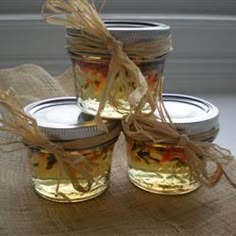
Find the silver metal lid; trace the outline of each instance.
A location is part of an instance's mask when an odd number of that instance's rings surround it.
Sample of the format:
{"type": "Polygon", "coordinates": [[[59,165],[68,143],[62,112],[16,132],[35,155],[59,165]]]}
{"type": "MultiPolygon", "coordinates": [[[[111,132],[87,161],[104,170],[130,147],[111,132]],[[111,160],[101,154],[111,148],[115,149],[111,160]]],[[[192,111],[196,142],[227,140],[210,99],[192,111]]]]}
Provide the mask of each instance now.
{"type": "MultiPolygon", "coordinates": [[[[184,133],[188,135],[192,135],[201,134],[209,131],[213,129],[218,130],[219,128],[219,112],[218,108],[209,102],[205,100],[196,97],[179,94],[163,94],[163,100],[166,108],[173,122],[176,126],[179,131],[184,133]]],[[[155,112],[155,115],[158,116],[158,112],[155,112]]]]}
{"type": "MultiPolygon", "coordinates": [[[[71,140],[86,138],[98,136],[104,134],[104,132],[98,130],[94,121],[94,117],[86,114],[82,113],[77,105],[76,97],[59,97],[57,98],[47,99],[32,103],[28,105],[24,108],[25,113],[29,115],[35,119],[40,129],[49,139],[58,141],[62,140],[66,141],[71,140]]],[[[107,126],[109,131],[111,131],[121,124],[120,123],[119,120],[104,120],[107,126]]],[[[114,133],[114,138],[119,134],[114,133]]]]}
{"type": "MultiPolygon", "coordinates": [[[[142,21],[120,20],[105,20],[104,22],[107,27],[107,28],[116,39],[121,41],[126,44],[130,44],[135,42],[146,41],[150,41],[155,40],[161,38],[166,38],[170,36],[170,26],[163,24],[159,23],[142,21]]],[[[80,29],[71,28],[67,28],[67,36],[71,36],[74,37],[79,36],[80,32],[80,29]]]]}

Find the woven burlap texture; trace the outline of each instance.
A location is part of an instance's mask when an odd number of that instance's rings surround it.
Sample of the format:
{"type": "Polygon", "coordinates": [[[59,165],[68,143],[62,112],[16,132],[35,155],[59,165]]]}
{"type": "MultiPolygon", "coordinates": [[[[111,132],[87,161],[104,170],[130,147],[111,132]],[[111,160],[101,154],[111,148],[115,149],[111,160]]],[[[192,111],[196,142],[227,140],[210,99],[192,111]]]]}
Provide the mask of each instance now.
{"type": "Polygon", "coordinates": [[[0,89],[6,91],[10,90],[14,93],[19,97],[21,101],[23,106],[33,101],[45,98],[57,97],[58,96],[74,95],[73,77],[70,69],[61,75],[55,78],[50,75],[47,71],[40,67],[32,64],[24,64],[14,68],[4,69],[0,70],[0,89]]]}
{"type": "MultiPolygon", "coordinates": [[[[206,235],[236,235],[236,191],[227,182],[224,177],[216,187],[209,189],[203,187],[193,193],[182,196],[161,196],[145,192],[133,186],[128,180],[126,158],[124,150],[125,145],[122,135],[116,146],[109,189],[101,196],[92,200],[81,203],[69,204],[54,203],[38,197],[34,192],[30,182],[31,177],[26,150],[8,153],[2,153],[0,157],[0,235],[132,235],[206,235]]],[[[22,96],[24,105],[35,99],[74,94],[72,74],[69,70],[61,76],[52,78],[43,68],[33,65],[22,65],[16,68],[0,70],[0,89],[11,90],[15,93],[22,96]]],[[[228,167],[228,174],[235,180],[236,161],[228,167]]],[[[6,134],[0,133],[0,139],[7,139],[6,134]]]]}

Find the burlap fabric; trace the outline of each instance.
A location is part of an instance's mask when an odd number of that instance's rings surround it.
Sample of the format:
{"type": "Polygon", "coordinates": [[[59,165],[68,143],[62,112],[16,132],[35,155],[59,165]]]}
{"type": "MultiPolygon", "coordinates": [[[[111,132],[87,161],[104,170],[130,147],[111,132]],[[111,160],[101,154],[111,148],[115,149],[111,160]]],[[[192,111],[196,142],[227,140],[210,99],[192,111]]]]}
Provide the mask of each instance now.
{"type": "MultiPolygon", "coordinates": [[[[161,196],[145,192],[133,186],[128,180],[126,159],[124,149],[124,141],[122,136],[116,145],[109,190],[99,197],[82,203],[66,204],[55,203],[42,199],[35,194],[30,182],[31,177],[26,150],[8,153],[1,153],[0,162],[0,235],[139,235],[212,235],[216,236],[223,235],[236,235],[236,191],[227,182],[224,177],[215,188],[208,189],[204,187],[190,194],[182,196],[161,196]]],[[[65,95],[73,95],[73,81],[70,71],[59,77],[53,78],[43,69],[34,65],[23,65],[17,68],[0,70],[0,89],[8,90],[11,86],[13,92],[22,96],[25,104],[37,98],[42,98],[65,95]]],[[[234,161],[227,169],[228,173],[232,179],[236,179],[236,162],[234,161]]],[[[1,133],[0,140],[10,139],[9,135],[1,133]]]]}

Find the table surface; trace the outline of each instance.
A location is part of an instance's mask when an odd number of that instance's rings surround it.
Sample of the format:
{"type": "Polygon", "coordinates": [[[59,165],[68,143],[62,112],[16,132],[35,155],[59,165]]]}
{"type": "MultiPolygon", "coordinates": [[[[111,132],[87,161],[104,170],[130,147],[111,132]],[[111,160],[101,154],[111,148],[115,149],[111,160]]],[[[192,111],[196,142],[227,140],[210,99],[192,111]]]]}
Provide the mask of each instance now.
{"type": "MultiPolygon", "coordinates": [[[[127,166],[125,157],[120,145],[122,145],[122,139],[116,148],[113,162],[109,189],[100,196],[94,199],[80,203],[74,203],[64,204],[51,202],[43,199],[35,194],[31,186],[30,179],[30,172],[27,159],[26,151],[21,151],[9,153],[1,154],[0,159],[0,235],[139,235],[212,235],[216,236],[221,235],[236,235],[236,190],[231,187],[223,177],[218,185],[210,189],[203,187],[193,193],[181,196],[163,196],[145,192],[132,185],[129,181],[127,175],[127,166]]],[[[227,171],[233,179],[236,179],[236,161],[228,167],[227,171]]]]}

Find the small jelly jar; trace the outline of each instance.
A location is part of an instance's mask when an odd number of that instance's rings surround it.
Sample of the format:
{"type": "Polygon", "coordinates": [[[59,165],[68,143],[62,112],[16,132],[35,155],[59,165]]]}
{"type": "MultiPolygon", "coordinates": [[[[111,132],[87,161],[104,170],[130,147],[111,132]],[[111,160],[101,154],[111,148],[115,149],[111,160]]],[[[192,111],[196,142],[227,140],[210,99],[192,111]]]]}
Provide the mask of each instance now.
{"type": "MultiPolygon", "coordinates": [[[[188,193],[193,191],[200,187],[200,183],[193,173],[193,171],[187,163],[186,161],[188,157],[185,156],[183,146],[173,146],[165,144],[151,143],[144,143],[138,142],[127,137],[128,155],[128,174],[131,182],[138,187],[149,192],[167,195],[178,195],[188,193]]],[[[214,140],[219,130],[219,111],[214,105],[206,101],[196,97],[174,94],[164,94],[163,99],[165,106],[177,128],[180,133],[188,135],[190,138],[196,135],[203,135],[211,131],[212,135],[206,140],[198,140],[201,141],[206,141],[210,142],[214,140]]]]}
{"type": "Polygon", "coordinates": [[[27,114],[36,119],[38,126],[43,134],[47,136],[49,140],[58,145],[65,144],[72,141],[76,142],[75,147],[68,147],[65,151],[66,154],[72,154],[79,158],[78,162],[75,167],[64,162],[64,168],[61,168],[61,164],[52,152],[36,147],[30,147],[30,161],[32,169],[32,180],[33,186],[37,194],[47,199],[58,202],[77,202],[87,200],[96,197],[105,191],[108,188],[113,149],[115,143],[119,135],[121,127],[119,120],[113,121],[104,120],[108,128],[108,133],[104,133],[98,130],[92,116],[84,115],[78,107],[75,97],[61,97],[59,98],[47,99],[27,105],[24,110],[27,114]],[[79,184],[80,189],[74,188],[72,180],[79,184]]]}
{"type": "MultiPolygon", "coordinates": [[[[85,113],[93,115],[96,115],[105,86],[108,72],[109,64],[111,57],[110,53],[99,53],[95,48],[93,53],[89,53],[84,51],[80,51],[75,47],[80,43],[79,39],[81,34],[80,30],[72,28],[67,28],[67,49],[72,61],[76,91],[78,98],[78,104],[81,110],[85,113]]],[[[158,39],[166,41],[171,49],[170,32],[170,27],[166,25],[157,23],[129,21],[111,21],[104,21],[108,29],[115,38],[123,43],[124,50],[135,43],[142,42],[151,42],[158,39]]],[[[153,98],[155,99],[158,89],[158,83],[162,77],[164,68],[165,60],[167,55],[166,51],[157,58],[147,58],[136,55],[132,51],[132,55],[127,49],[127,53],[131,60],[138,66],[145,77],[153,98]]],[[[107,102],[101,115],[105,118],[118,119],[122,118],[129,110],[129,106],[122,82],[118,74],[113,83],[110,93],[115,99],[114,103],[123,106],[118,111],[107,102]]],[[[150,109],[148,103],[143,109],[149,111],[150,109]]],[[[133,86],[131,82],[129,86],[133,86]]],[[[129,76],[127,73],[127,80],[129,76]]]]}

